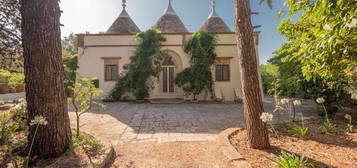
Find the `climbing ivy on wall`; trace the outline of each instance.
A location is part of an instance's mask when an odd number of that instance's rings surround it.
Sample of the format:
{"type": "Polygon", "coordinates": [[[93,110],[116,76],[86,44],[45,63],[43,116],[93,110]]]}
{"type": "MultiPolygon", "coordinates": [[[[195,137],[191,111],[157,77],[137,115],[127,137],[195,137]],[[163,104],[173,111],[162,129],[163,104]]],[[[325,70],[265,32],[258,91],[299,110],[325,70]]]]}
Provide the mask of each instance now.
{"type": "Polygon", "coordinates": [[[217,56],[215,52],[216,42],[216,35],[203,31],[199,31],[194,33],[191,39],[186,43],[184,47],[184,51],[191,56],[190,62],[191,66],[185,69],[181,72],[176,75],[175,81],[176,85],[183,88],[184,92],[188,95],[193,95],[193,99],[196,100],[196,96],[200,94],[203,91],[207,91],[212,92],[214,83],[211,70],[212,65],[214,64],[217,56]]]}
{"type": "Polygon", "coordinates": [[[152,77],[158,77],[161,70],[161,62],[163,57],[160,51],[162,42],[166,41],[165,37],[161,33],[158,29],[152,28],[145,32],[137,33],[136,37],[139,42],[139,44],[136,49],[133,56],[130,57],[130,63],[124,66],[124,73],[120,75],[115,85],[110,94],[104,101],[116,101],[120,100],[122,96],[125,92],[129,92],[133,94],[137,100],[142,100],[149,97],[149,91],[153,88],[153,84],[152,77]]]}

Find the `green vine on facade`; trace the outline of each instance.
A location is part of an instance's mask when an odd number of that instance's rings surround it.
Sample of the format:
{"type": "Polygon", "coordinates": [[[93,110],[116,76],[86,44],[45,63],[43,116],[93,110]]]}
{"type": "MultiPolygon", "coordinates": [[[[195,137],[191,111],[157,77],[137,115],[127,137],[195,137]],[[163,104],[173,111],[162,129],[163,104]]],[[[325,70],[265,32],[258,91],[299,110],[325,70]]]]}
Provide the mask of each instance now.
{"type": "Polygon", "coordinates": [[[153,87],[153,81],[151,77],[158,78],[161,70],[161,62],[163,57],[161,51],[160,52],[162,42],[166,41],[165,37],[161,33],[158,29],[153,28],[145,32],[137,33],[136,37],[139,43],[134,54],[130,59],[131,62],[123,67],[125,71],[119,77],[114,87],[107,98],[103,101],[117,101],[121,99],[123,94],[127,92],[131,93],[135,96],[136,100],[143,100],[149,96],[150,89],[154,88],[153,87]]]}
{"type": "Polygon", "coordinates": [[[184,92],[188,95],[193,95],[193,99],[196,100],[196,96],[200,94],[203,90],[204,91],[212,92],[214,83],[211,70],[212,66],[215,62],[217,55],[215,52],[216,42],[216,35],[203,31],[199,31],[194,33],[191,39],[186,43],[184,47],[184,51],[191,56],[191,61],[190,59],[191,66],[185,69],[181,72],[177,74],[175,81],[176,85],[183,88],[184,92]]]}

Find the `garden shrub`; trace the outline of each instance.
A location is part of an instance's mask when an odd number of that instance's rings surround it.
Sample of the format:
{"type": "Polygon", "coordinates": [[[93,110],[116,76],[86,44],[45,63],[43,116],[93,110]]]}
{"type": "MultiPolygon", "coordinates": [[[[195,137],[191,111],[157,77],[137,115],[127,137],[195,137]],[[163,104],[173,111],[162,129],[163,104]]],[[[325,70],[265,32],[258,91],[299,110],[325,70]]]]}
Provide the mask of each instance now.
{"type": "Polygon", "coordinates": [[[14,88],[19,87],[23,88],[24,86],[25,80],[24,82],[25,78],[25,77],[23,73],[11,73],[11,77],[10,75],[8,86],[12,89],[16,89],[14,88]]]}
{"type": "Polygon", "coordinates": [[[284,151],[281,151],[281,154],[277,157],[279,158],[274,159],[268,158],[270,160],[277,166],[280,168],[301,168],[310,167],[314,167],[314,163],[309,162],[308,159],[303,156],[300,157],[295,155],[284,151]]]}
{"type": "MultiPolygon", "coordinates": [[[[72,138],[73,142],[73,146],[74,148],[78,147],[82,147],[87,153],[92,155],[99,151],[103,146],[102,142],[98,140],[94,137],[91,135],[84,132],[80,132],[79,135],[80,136],[73,136],[72,138]]],[[[74,133],[73,135],[75,135],[74,133]]]]}
{"type": "Polygon", "coordinates": [[[216,35],[203,31],[199,31],[194,33],[191,39],[186,43],[184,47],[184,51],[191,56],[190,62],[191,66],[185,69],[181,72],[176,75],[175,81],[176,85],[183,88],[183,91],[188,95],[193,95],[193,100],[196,100],[196,96],[200,94],[201,92],[205,90],[211,93],[212,92],[214,83],[212,75],[212,65],[215,63],[217,55],[215,52],[216,42],[216,35]]]}
{"type": "Polygon", "coordinates": [[[261,76],[263,88],[264,93],[266,94],[270,94],[271,95],[275,93],[272,93],[274,90],[275,85],[274,84],[275,81],[278,80],[279,76],[280,76],[278,66],[272,64],[268,64],[266,65],[260,65],[259,68],[261,76]]]}
{"type": "Polygon", "coordinates": [[[73,87],[76,81],[76,75],[78,67],[78,57],[76,54],[72,54],[68,51],[67,50],[63,50],[62,52],[62,56],[64,61],[63,67],[64,65],[64,72],[66,77],[65,86],[65,90],[68,95],[71,92],[70,87],[73,87]]]}
{"type": "Polygon", "coordinates": [[[114,87],[110,93],[109,96],[104,99],[104,101],[117,101],[121,99],[122,95],[126,92],[130,92],[134,95],[137,100],[143,100],[149,96],[149,92],[153,87],[153,81],[149,81],[153,78],[158,78],[161,68],[162,54],[160,50],[162,41],[163,42],[167,40],[163,36],[159,30],[153,28],[145,32],[138,33],[136,36],[139,42],[139,44],[136,49],[134,55],[130,57],[130,63],[123,67],[124,72],[118,79],[114,87]]]}
{"type": "Polygon", "coordinates": [[[0,69],[0,86],[8,86],[9,80],[10,80],[11,74],[10,72],[6,70],[0,69]]]}

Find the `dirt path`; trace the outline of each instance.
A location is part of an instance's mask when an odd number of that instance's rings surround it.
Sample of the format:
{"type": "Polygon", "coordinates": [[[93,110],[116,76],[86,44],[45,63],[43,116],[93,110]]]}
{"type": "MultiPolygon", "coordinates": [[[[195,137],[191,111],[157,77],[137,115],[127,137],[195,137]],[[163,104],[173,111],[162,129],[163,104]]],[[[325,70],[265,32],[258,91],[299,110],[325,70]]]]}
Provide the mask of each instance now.
{"type": "Polygon", "coordinates": [[[204,141],[200,142],[170,142],[166,143],[148,142],[136,142],[119,145],[115,147],[118,156],[112,168],[227,168],[228,162],[227,157],[226,159],[219,147],[215,141],[204,141]]]}

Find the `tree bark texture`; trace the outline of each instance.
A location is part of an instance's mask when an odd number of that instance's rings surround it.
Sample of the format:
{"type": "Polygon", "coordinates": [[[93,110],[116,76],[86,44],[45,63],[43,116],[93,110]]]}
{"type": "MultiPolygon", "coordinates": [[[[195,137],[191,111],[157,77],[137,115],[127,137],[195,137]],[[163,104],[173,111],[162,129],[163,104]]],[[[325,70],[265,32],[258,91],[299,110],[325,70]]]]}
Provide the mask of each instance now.
{"type": "MultiPolygon", "coordinates": [[[[67,104],[67,100],[64,89],[64,73],[61,50],[60,27],[60,10],[58,0],[21,0],[22,27],[22,40],[24,60],[27,106],[29,121],[39,115],[44,116],[49,123],[45,126],[40,126],[34,142],[32,155],[36,155],[42,158],[56,157],[64,153],[69,147],[71,143],[71,132],[67,104]]],[[[28,139],[30,143],[35,133],[35,126],[30,126],[28,139]]]]}
{"type": "Polygon", "coordinates": [[[255,149],[263,149],[269,147],[269,141],[267,127],[265,123],[260,119],[260,116],[264,110],[263,105],[261,91],[259,81],[258,64],[253,34],[253,29],[251,21],[251,12],[250,7],[249,0],[232,0],[235,8],[235,17],[236,31],[240,70],[241,78],[242,94],[244,106],[244,113],[247,132],[248,142],[248,146],[255,149]]]}

